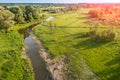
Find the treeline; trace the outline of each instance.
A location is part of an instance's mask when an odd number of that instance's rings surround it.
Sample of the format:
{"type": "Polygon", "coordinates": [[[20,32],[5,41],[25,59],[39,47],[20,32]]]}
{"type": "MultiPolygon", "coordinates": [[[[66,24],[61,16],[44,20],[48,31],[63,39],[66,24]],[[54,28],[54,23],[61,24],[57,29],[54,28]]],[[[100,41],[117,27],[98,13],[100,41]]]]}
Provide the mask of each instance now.
{"type": "Polygon", "coordinates": [[[77,4],[71,4],[73,5],[69,5],[68,8],[69,11],[76,11],[80,9],[81,7],[81,5],[77,4]]]}
{"type": "Polygon", "coordinates": [[[5,7],[0,6],[0,29],[7,29],[15,24],[21,24],[34,21],[35,20],[40,20],[41,17],[40,12],[40,8],[39,7],[31,6],[11,6],[7,7],[9,6],[3,6],[5,7]]]}
{"type": "Polygon", "coordinates": [[[80,3],[76,4],[71,4],[74,5],[78,5],[85,8],[93,8],[106,7],[116,6],[120,6],[120,3],[80,3]]]}
{"type": "Polygon", "coordinates": [[[28,5],[43,7],[41,8],[45,7],[43,8],[51,6],[52,4],[52,6],[63,7],[61,6],[70,5],[68,4],[56,3],[0,3],[1,6],[30,6],[28,5]]]}
{"type": "Polygon", "coordinates": [[[42,12],[56,13],[62,12],[65,13],[69,11],[76,11],[80,9],[81,7],[81,5],[75,4],[65,4],[67,5],[59,6],[60,7],[53,5],[51,5],[47,7],[42,8],[42,12]]]}
{"type": "Polygon", "coordinates": [[[98,8],[90,10],[88,14],[89,14],[91,18],[95,18],[102,21],[103,23],[107,23],[116,25],[120,25],[120,7],[112,6],[114,7],[110,7],[98,8]]]}

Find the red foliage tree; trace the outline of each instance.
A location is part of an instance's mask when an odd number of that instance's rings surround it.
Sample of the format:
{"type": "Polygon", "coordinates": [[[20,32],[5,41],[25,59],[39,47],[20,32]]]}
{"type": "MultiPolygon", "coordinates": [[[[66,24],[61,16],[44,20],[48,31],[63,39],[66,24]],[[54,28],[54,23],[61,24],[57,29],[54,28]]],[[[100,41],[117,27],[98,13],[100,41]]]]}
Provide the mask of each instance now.
{"type": "Polygon", "coordinates": [[[98,8],[90,10],[88,14],[89,14],[91,18],[95,18],[100,20],[104,20],[108,22],[114,22],[115,24],[119,24],[115,22],[119,22],[120,20],[120,7],[116,7],[114,6],[112,7],[106,7],[98,8]]]}

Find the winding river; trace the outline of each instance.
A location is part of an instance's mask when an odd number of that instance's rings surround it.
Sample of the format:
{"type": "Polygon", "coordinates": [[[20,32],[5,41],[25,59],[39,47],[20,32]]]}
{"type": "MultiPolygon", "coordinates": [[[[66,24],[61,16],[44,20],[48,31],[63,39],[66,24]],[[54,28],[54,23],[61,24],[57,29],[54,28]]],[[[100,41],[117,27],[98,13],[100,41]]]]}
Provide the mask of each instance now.
{"type": "Polygon", "coordinates": [[[35,74],[35,80],[53,80],[52,77],[51,77],[49,72],[46,68],[46,66],[44,62],[41,58],[39,54],[39,50],[36,43],[35,42],[32,38],[32,37],[29,33],[33,27],[34,27],[39,24],[40,24],[39,22],[38,24],[34,24],[29,27],[28,28],[19,30],[19,34],[20,33],[24,35],[24,45],[28,48],[26,49],[27,51],[27,55],[31,61],[33,68],[33,70],[35,74]]]}

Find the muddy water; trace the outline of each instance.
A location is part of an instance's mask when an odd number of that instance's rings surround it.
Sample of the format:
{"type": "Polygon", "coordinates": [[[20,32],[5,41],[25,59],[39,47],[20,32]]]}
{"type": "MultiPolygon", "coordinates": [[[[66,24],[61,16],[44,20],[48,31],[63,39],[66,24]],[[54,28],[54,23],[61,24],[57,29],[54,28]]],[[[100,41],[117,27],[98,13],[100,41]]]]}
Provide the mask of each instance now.
{"type": "Polygon", "coordinates": [[[39,50],[36,43],[35,42],[32,38],[32,37],[29,33],[33,27],[37,26],[35,25],[33,25],[31,29],[31,26],[28,28],[17,31],[21,34],[24,35],[24,44],[27,48],[26,51],[27,49],[26,53],[27,51],[27,56],[30,58],[33,68],[35,75],[35,80],[53,80],[51,76],[50,75],[49,71],[47,70],[44,62],[41,58],[39,54],[39,50]]]}

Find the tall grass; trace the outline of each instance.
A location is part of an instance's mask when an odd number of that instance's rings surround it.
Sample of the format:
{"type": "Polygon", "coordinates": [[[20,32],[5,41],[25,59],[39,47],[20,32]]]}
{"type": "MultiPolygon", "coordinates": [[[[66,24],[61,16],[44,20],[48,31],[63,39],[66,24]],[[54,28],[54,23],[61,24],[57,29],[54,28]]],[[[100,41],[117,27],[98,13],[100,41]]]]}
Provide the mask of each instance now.
{"type": "Polygon", "coordinates": [[[4,32],[5,31],[0,31],[0,80],[33,80],[33,75],[31,75],[30,70],[29,70],[24,62],[24,61],[21,56],[22,55],[23,41],[23,36],[21,36],[18,32],[14,31],[4,32]]]}

